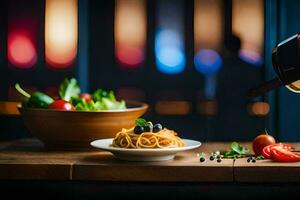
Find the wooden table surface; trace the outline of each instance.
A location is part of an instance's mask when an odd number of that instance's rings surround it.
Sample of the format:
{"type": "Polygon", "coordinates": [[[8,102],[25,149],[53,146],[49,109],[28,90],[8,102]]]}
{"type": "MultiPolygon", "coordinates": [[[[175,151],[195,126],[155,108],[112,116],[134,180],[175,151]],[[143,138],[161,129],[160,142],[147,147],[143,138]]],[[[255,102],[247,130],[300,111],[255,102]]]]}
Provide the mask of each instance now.
{"type": "MultiPolygon", "coordinates": [[[[300,163],[276,163],[269,160],[262,160],[255,163],[247,163],[246,159],[238,159],[234,161],[230,159],[223,159],[220,164],[216,160],[210,161],[208,157],[212,151],[229,148],[229,143],[206,143],[196,150],[177,153],[174,160],[159,162],[131,162],[121,161],[115,158],[111,153],[97,150],[93,151],[49,151],[45,150],[41,142],[36,139],[26,139],[9,142],[0,142],[0,180],[54,180],[101,181],[116,181],[121,182],[125,181],[130,182],[151,182],[155,181],[164,182],[218,182],[263,183],[300,182],[300,163]],[[198,152],[205,152],[207,156],[206,161],[201,164],[197,155],[198,152]]],[[[247,147],[251,148],[249,143],[244,143],[247,147]]],[[[300,148],[300,143],[295,145],[296,148],[300,148]]]]}

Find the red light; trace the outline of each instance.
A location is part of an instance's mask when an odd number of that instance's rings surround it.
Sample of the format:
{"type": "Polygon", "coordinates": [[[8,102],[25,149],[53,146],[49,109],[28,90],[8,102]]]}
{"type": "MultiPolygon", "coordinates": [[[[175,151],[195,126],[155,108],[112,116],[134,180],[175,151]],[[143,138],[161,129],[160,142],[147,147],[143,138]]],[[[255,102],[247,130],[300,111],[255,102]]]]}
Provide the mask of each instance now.
{"type": "Polygon", "coordinates": [[[116,0],[115,3],[114,35],[115,37],[115,55],[120,65],[119,66],[120,68],[132,70],[140,67],[140,66],[144,61],[144,55],[146,40],[146,22],[147,24],[146,15],[146,0],[116,0]]]}
{"type": "Polygon", "coordinates": [[[15,32],[17,33],[9,33],[8,40],[8,58],[9,62],[17,67],[22,68],[30,68],[36,63],[37,59],[37,55],[35,47],[31,39],[25,33],[19,32],[15,32]]]}
{"type": "Polygon", "coordinates": [[[121,46],[116,48],[116,56],[118,60],[122,65],[120,66],[127,69],[136,68],[136,66],[142,63],[144,59],[144,53],[142,49],[141,48],[124,46],[121,46]]]}
{"type": "Polygon", "coordinates": [[[130,87],[122,87],[117,90],[117,95],[118,99],[131,100],[140,101],[144,101],[145,99],[145,95],[144,91],[138,88],[130,87]]]}

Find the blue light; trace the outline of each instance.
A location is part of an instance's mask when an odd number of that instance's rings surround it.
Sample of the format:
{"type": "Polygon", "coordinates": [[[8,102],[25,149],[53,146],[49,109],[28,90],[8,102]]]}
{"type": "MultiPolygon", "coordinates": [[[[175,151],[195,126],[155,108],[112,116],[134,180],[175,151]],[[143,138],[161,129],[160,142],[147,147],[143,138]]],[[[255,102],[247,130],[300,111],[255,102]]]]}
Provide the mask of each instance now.
{"type": "Polygon", "coordinates": [[[205,78],[204,95],[208,100],[213,100],[215,96],[216,90],[216,85],[217,81],[216,78],[216,74],[209,74],[211,75],[206,75],[205,78]]]}
{"type": "Polygon", "coordinates": [[[184,70],[185,66],[186,60],[184,52],[183,44],[182,40],[177,32],[170,30],[161,30],[163,31],[158,31],[155,37],[155,53],[157,69],[162,73],[169,74],[176,74],[180,73],[184,70]]]}
{"type": "Polygon", "coordinates": [[[207,75],[216,73],[222,66],[222,59],[220,55],[215,51],[210,49],[203,49],[199,51],[198,52],[195,56],[194,61],[195,66],[197,71],[203,74],[207,75]]]}
{"type": "Polygon", "coordinates": [[[239,53],[239,57],[244,61],[253,65],[256,67],[261,67],[263,63],[261,55],[253,51],[251,51],[241,50],[239,53]]]}

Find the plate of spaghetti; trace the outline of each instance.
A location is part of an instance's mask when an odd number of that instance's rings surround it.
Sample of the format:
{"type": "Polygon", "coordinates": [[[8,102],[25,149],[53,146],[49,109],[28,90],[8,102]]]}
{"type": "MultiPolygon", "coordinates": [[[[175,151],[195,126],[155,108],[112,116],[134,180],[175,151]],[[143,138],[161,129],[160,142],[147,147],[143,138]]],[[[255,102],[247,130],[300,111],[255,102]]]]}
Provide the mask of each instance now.
{"type": "Polygon", "coordinates": [[[174,158],[177,152],[189,150],[197,148],[201,145],[201,142],[193,140],[185,139],[180,138],[176,132],[163,127],[159,124],[154,125],[150,122],[145,121],[144,119],[138,119],[135,127],[128,129],[123,128],[122,130],[118,132],[114,138],[96,140],[90,143],[92,146],[112,153],[118,158],[122,160],[135,161],[160,161],[169,160],[174,158]],[[142,121],[143,120],[143,123],[138,123],[142,121]]]}

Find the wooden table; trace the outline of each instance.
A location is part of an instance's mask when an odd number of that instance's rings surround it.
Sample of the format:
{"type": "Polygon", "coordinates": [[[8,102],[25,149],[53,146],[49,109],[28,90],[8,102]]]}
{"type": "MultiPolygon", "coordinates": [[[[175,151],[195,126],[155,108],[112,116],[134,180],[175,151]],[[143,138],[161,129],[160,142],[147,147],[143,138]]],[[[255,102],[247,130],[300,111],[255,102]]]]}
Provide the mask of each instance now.
{"type": "MultiPolygon", "coordinates": [[[[232,190],[237,187],[250,186],[256,187],[260,185],[268,184],[272,187],[279,187],[279,184],[290,184],[294,183],[295,188],[295,192],[298,191],[298,183],[300,183],[300,163],[277,163],[267,160],[262,160],[255,163],[247,163],[246,159],[239,159],[235,161],[228,159],[224,159],[220,164],[216,160],[210,161],[208,157],[210,152],[222,149],[228,149],[230,143],[207,143],[202,145],[199,149],[178,153],[174,160],[162,162],[131,162],[119,161],[110,152],[96,151],[46,151],[40,141],[36,139],[26,139],[10,142],[0,142],[0,180],[2,184],[8,181],[54,181],[57,183],[101,183],[103,187],[110,184],[114,185],[116,183],[133,184],[138,185],[142,183],[152,183],[160,185],[165,183],[169,185],[180,183],[184,185],[188,184],[191,187],[195,187],[195,184],[202,185],[206,190],[208,186],[214,187],[218,185],[224,188],[233,186],[232,190]],[[206,161],[201,163],[196,154],[199,152],[205,152],[207,156],[206,161]]],[[[250,143],[243,143],[250,148],[250,143]]],[[[294,146],[299,149],[300,143],[294,146]]],[[[279,191],[283,188],[276,189],[279,191]]]]}

